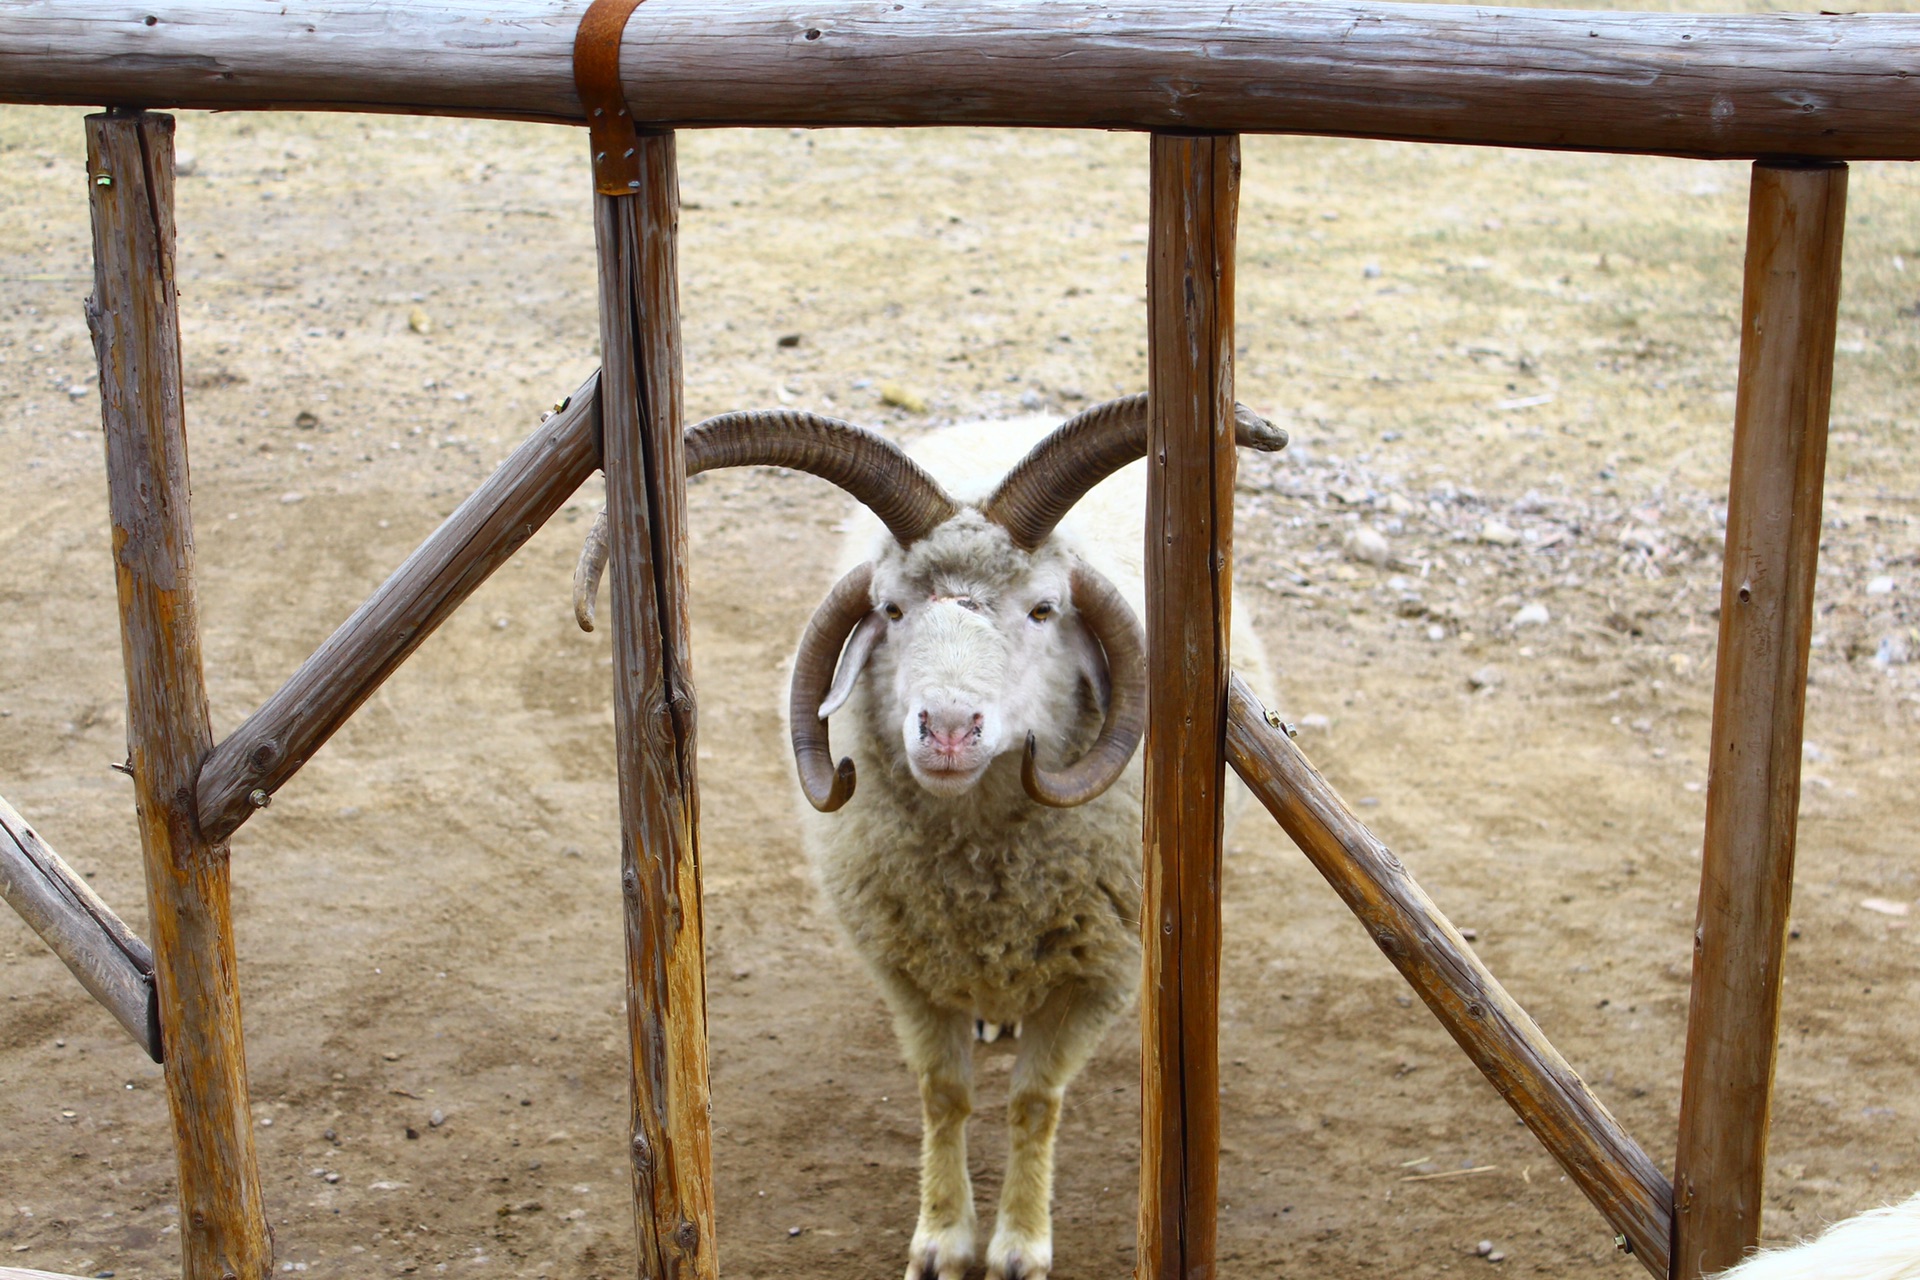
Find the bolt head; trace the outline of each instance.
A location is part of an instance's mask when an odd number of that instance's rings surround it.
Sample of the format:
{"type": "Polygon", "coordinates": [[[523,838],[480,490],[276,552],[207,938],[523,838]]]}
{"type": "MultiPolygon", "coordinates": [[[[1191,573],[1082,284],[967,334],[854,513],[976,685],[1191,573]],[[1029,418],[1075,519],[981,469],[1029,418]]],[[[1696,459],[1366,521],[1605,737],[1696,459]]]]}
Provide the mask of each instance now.
{"type": "Polygon", "coordinates": [[[248,793],[248,802],[257,809],[263,809],[269,806],[272,800],[272,795],[263,788],[256,788],[248,793]]]}

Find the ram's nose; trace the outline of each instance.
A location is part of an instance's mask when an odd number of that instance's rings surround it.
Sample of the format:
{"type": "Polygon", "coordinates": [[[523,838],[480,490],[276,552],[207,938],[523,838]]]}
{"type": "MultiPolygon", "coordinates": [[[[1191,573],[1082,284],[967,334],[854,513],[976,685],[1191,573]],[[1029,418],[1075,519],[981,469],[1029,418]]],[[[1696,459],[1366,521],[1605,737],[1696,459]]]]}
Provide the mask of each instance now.
{"type": "Polygon", "coordinates": [[[920,740],[929,748],[948,758],[956,760],[975,746],[982,734],[984,717],[982,713],[949,708],[936,711],[928,709],[921,710],[918,717],[920,740]]]}

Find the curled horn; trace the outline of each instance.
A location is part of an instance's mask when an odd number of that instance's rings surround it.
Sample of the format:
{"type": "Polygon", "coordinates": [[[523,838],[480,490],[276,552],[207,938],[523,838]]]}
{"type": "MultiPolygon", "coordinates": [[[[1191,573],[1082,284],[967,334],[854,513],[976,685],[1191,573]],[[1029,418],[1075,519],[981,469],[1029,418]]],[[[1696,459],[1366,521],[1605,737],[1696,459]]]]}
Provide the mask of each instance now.
{"type": "MultiPolygon", "coordinates": [[[[796,410],[739,411],[716,416],[687,429],[684,436],[688,476],[723,467],[780,466],[809,473],[834,483],[873,511],[902,545],[911,545],[959,510],[937,482],[889,440],[842,421],[796,410]]],[[[607,558],[606,514],[603,508],[590,531],[576,569],[574,591],[576,620],[583,630],[593,631],[595,600],[607,558]]]]}
{"type": "Polygon", "coordinates": [[[831,812],[842,807],[853,794],[856,779],[854,763],[849,757],[834,765],[826,722],[821,713],[844,643],[861,621],[872,611],[870,591],[872,564],[861,564],[841,579],[830,591],[809,622],[795,656],[790,691],[789,716],[792,745],[803,790],[816,811],[831,812]]]}
{"type": "MultiPolygon", "coordinates": [[[[1008,473],[981,508],[984,515],[1008,530],[1015,544],[1028,551],[1038,547],[1079,500],[1105,478],[1147,453],[1149,429],[1148,398],[1144,393],[1100,403],[1074,416],[1043,439],[1008,473]]],[[[1287,432],[1242,405],[1235,404],[1235,438],[1238,445],[1269,453],[1286,447],[1287,432]]]]}
{"type": "Polygon", "coordinates": [[[1033,801],[1054,807],[1073,807],[1097,798],[1121,775],[1137,748],[1146,726],[1147,686],[1144,633],[1134,613],[1110,581],[1089,566],[1077,562],[1070,574],[1071,599],[1077,613],[1099,642],[1105,654],[1112,689],[1099,737],[1082,757],[1058,770],[1046,770],[1037,765],[1037,740],[1029,733],[1022,769],[1022,784],[1033,801]]]}

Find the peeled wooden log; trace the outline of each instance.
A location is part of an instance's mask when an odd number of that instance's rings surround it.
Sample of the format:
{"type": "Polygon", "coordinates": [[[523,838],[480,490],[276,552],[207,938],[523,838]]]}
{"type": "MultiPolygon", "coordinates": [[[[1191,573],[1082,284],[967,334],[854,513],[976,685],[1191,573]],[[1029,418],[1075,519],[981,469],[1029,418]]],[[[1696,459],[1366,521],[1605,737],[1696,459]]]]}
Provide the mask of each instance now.
{"type": "Polygon", "coordinates": [[[1142,1280],[1215,1276],[1220,1124],[1218,1052],[1225,709],[1228,677],[1235,444],[1233,284],[1240,155],[1237,137],[1161,135],[1151,139],[1148,273],[1149,401],[1145,625],[1149,658],[1148,725],[1143,765],[1142,1033],[1142,1130],[1137,1276],[1142,1280]]]}
{"type": "Polygon", "coordinates": [[[114,112],[85,120],[96,282],[85,307],[99,365],[111,534],[127,692],[127,734],[136,816],[143,847],[157,995],[165,1045],[165,1079],[178,1159],[179,1245],[186,1280],[270,1280],[273,1259],[254,1147],[231,918],[228,846],[206,835],[194,818],[194,779],[212,741],[197,615],[187,442],[183,407],[175,245],[173,119],[167,116],[114,112]]]}
{"type": "Polygon", "coordinates": [[[225,839],[268,800],[446,618],[557,511],[599,465],[598,372],[578,388],[566,405],[514,451],[302,665],[290,679],[213,750],[201,768],[196,784],[200,823],[212,839],[225,839]]]}
{"type": "Polygon", "coordinates": [[[163,1061],[153,975],[154,962],[152,950],[99,897],[4,799],[0,799],[0,894],[74,974],[84,988],[106,1008],[155,1062],[163,1061]]]}
{"type": "MultiPolygon", "coordinates": [[[[793,6],[782,0],[649,0],[632,18],[620,72],[636,120],[655,126],[1015,125],[1294,133],[1731,158],[1788,155],[1862,159],[1920,159],[1920,17],[1904,15],[1665,15],[1383,3],[1235,4],[1228,0],[912,0],[852,0],[834,7],[793,6]]],[[[117,0],[12,0],[0,8],[0,102],[392,111],[580,122],[571,64],[574,28],[585,5],[533,0],[349,0],[207,0],[194,4],[117,0]]]]}
{"type": "Polygon", "coordinates": [[[1705,831],[1675,1174],[1678,1196],[1674,1280],[1694,1280],[1737,1263],[1760,1237],[1775,1055],[1793,882],[1807,669],[1811,642],[1848,178],[1846,167],[1759,164],[1752,173],[1738,379],[1709,764],[1705,831]]]}
{"type": "Polygon", "coordinates": [[[1673,1188],[1643,1149],[1627,1134],[1387,848],[1356,818],[1324,778],[1280,729],[1271,724],[1257,699],[1237,676],[1230,681],[1227,750],[1234,769],[1367,928],[1375,942],[1480,1070],[1655,1277],[1667,1278],[1673,1208],[1673,1188]]]}

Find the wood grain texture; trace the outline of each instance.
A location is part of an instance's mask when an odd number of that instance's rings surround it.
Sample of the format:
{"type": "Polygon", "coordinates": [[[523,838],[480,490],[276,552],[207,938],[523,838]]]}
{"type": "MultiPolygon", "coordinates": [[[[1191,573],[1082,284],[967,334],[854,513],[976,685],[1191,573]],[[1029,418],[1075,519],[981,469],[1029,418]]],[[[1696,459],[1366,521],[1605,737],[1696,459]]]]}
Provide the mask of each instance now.
{"type": "Polygon", "coordinates": [[[175,260],[173,120],[166,116],[115,113],[88,117],[86,125],[96,281],[86,308],[100,369],[113,558],[117,580],[128,700],[127,731],[145,865],[168,1094],[178,1157],[182,1263],[186,1280],[265,1280],[273,1266],[253,1142],[230,911],[228,847],[203,835],[195,816],[194,780],[212,743],[197,621],[187,446],[183,416],[175,260]]]}
{"type": "Polygon", "coordinates": [[[1735,426],[1709,767],[1706,825],[1676,1166],[1675,1278],[1689,1280],[1733,1265],[1758,1239],[1800,790],[1801,738],[1818,552],[1847,182],[1846,167],[1780,167],[1760,164],[1752,176],[1735,426]]]}
{"type": "Polygon", "coordinates": [[[1148,292],[1149,433],[1145,568],[1149,686],[1144,782],[1142,1145],[1138,1272],[1142,1280],[1206,1280],[1214,1275],[1219,1148],[1218,1013],[1223,754],[1231,585],[1232,503],[1236,470],[1233,377],[1233,259],[1239,176],[1237,137],[1156,135],[1151,139],[1148,292]]]}
{"type": "Polygon", "coordinates": [[[0,797],[0,896],[18,912],[83,985],[114,1017],[155,1062],[163,1061],[151,950],[4,799],[0,797]]]}
{"type": "Polygon", "coordinates": [[[1370,936],[1485,1076],[1616,1231],[1626,1236],[1636,1257],[1655,1277],[1667,1277],[1673,1189],[1646,1153],[1619,1125],[1393,855],[1357,818],[1283,731],[1270,725],[1258,700],[1236,675],[1231,684],[1227,747],[1235,770],[1368,930],[1370,936]]]}
{"type": "Polygon", "coordinates": [[[199,773],[196,790],[202,827],[212,839],[227,839],[257,808],[250,798],[257,789],[271,798],[439,625],[564,504],[599,464],[598,372],[576,389],[564,408],[536,429],[393,573],[276,692],[216,747],[199,773]]]}
{"type": "Polygon", "coordinates": [[[696,774],[696,712],[689,643],[687,532],[677,260],[678,187],[673,134],[640,138],[641,188],[635,196],[594,196],[599,259],[604,467],[607,478],[617,775],[621,810],[621,872],[626,921],[627,1003],[632,1069],[630,1153],[634,1183],[639,1275],[654,1280],[708,1280],[717,1275],[696,774]]]}
{"type": "MultiPolygon", "coordinates": [[[[1229,0],[853,0],[827,9],[767,0],[649,0],[630,23],[620,59],[626,96],[638,120],[659,126],[962,124],[1305,133],[1519,146],[1745,158],[1787,154],[1862,159],[1920,159],[1920,17],[1905,15],[1656,15],[1384,3],[1233,3],[1229,0]]],[[[426,0],[401,6],[378,0],[142,0],[13,0],[0,8],[0,101],[224,108],[323,108],[581,121],[572,72],[572,39],[585,0],[426,0]]]]}

